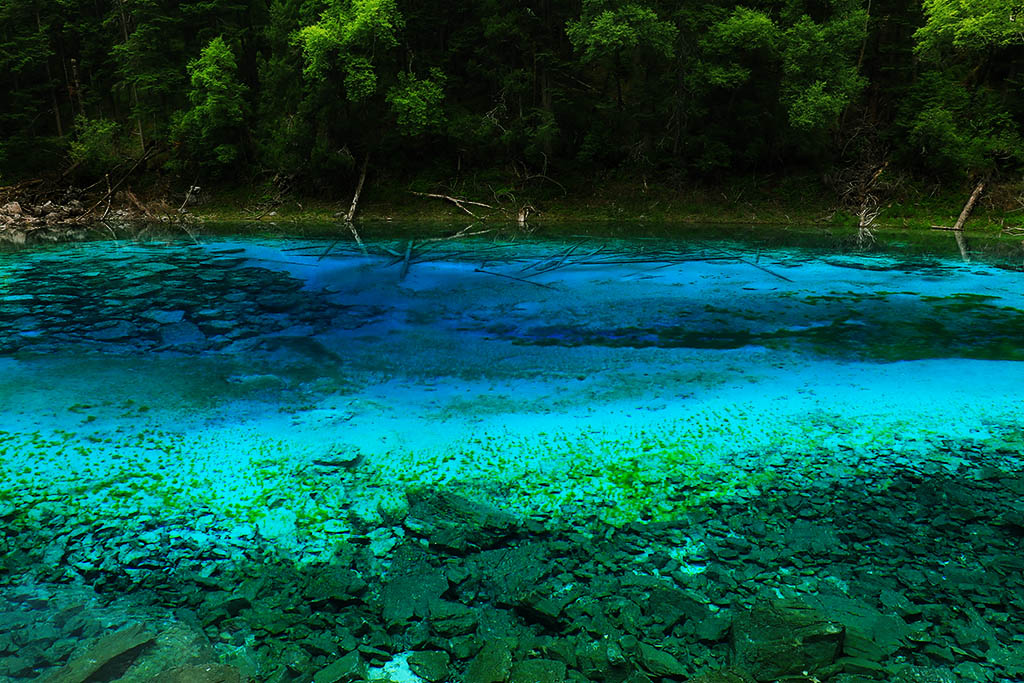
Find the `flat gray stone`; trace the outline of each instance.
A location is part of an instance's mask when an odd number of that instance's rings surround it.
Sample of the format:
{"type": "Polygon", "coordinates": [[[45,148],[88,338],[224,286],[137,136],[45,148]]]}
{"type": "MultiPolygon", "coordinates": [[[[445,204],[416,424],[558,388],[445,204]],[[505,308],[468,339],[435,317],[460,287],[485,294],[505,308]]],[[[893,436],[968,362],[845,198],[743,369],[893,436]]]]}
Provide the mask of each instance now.
{"type": "Polygon", "coordinates": [[[88,334],[93,339],[101,341],[113,341],[126,339],[135,336],[138,331],[137,327],[132,323],[127,321],[118,321],[112,325],[97,329],[88,334]]]}
{"type": "Polygon", "coordinates": [[[154,309],[142,312],[140,316],[161,324],[165,324],[181,322],[185,316],[185,310],[167,310],[154,309]]]}
{"type": "Polygon", "coordinates": [[[161,345],[175,347],[189,345],[198,345],[206,343],[206,337],[200,329],[193,323],[186,321],[171,323],[162,326],[160,330],[161,345]]]}
{"type": "Polygon", "coordinates": [[[457,552],[465,552],[473,548],[485,548],[497,546],[515,530],[516,520],[512,515],[448,492],[427,490],[411,490],[407,492],[409,513],[404,522],[407,529],[414,534],[427,537],[431,544],[457,552]]]}

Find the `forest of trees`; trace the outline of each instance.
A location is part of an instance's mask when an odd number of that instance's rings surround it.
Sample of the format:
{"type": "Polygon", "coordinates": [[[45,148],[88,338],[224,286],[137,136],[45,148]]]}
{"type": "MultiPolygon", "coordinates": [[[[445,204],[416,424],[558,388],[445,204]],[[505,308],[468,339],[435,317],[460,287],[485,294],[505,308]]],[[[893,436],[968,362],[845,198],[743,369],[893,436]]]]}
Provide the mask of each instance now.
{"type": "Polygon", "coordinates": [[[153,174],[226,183],[290,177],[310,188],[328,189],[356,175],[365,156],[401,174],[446,174],[455,169],[513,167],[548,175],[605,169],[634,169],[686,178],[726,179],[733,174],[891,166],[912,174],[962,184],[970,178],[1014,174],[1024,163],[1024,5],[1018,0],[835,0],[668,1],[664,0],[416,0],[0,0],[0,182],[71,167],[79,178],[145,157],[144,167],[153,174]]]}

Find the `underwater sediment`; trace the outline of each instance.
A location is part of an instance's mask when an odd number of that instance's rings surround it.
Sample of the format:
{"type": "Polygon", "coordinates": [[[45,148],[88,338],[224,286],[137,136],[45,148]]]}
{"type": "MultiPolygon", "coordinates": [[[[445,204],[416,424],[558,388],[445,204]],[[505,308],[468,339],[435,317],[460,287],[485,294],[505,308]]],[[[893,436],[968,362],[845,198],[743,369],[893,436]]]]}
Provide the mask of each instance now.
{"type": "Polygon", "coordinates": [[[86,243],[0,254],[2,590],[0,673],[11,680],[97,680],[534,681],[1015,680],[1024,676],[1019,540],[1024,531],[1018,391],[1021,296],[1012,269],[887,254],[838,257],[796,249],[750,254],[741,243],[370,243],[368,253],[317,241],[213,240],[188,243],[86,243]]]}

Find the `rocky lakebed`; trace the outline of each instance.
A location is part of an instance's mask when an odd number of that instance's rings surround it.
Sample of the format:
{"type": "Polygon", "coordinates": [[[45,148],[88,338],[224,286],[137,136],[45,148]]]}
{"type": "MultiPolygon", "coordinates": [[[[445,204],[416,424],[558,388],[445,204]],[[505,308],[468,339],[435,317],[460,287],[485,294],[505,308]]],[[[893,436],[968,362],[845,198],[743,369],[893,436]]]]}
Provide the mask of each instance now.
{"type": "Polygon", "coordinates": [[[198,683],[249,681],[437,683],[939,683],[1024,681],[1024,431],[1019,426],[1019,323],[1024,310],[1013,271],[883,255],[836,260],[792,250],[752,256],[737,246],[563,245],[372,245],[369,254],[327,242],[212,239],[143,244],[119,242],[27,248],[0,254],[0,681],[198,683]]]}

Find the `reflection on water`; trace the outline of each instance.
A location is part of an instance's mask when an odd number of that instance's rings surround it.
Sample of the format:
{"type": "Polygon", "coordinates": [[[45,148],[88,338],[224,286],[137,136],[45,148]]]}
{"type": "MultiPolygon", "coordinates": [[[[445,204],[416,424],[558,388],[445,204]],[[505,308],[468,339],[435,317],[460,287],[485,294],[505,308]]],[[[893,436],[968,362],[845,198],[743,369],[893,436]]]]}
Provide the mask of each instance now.
{"type": "Polygon", "coordinates": [[[0,680],[257,680],[498,682],[700,680],[1024,680],[1020,538],[1024,531],[1020,361],[1024,303],[1019,273],[1005,262],[973,263],[907,250],[858,255],[825,249],[704,240],[378,240],[365,251],[331,240],[208,238],[195,241],[89,243],[0,253],[0,680]],[[727,667],[718,678],[697,678],[700,672],[727,667]]]}

